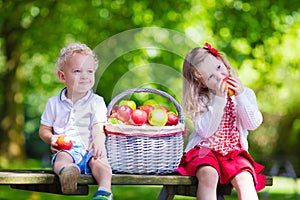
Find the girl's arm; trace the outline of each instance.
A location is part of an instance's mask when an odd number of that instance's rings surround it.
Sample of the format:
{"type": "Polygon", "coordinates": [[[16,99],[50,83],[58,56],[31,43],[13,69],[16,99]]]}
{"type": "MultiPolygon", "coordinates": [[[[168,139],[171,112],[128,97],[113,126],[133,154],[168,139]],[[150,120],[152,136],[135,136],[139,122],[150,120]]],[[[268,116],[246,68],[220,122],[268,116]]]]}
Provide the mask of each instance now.
{"type": "Polygon", "coordinates": [[[204,113],[197,117],[194,122],[195,126],[195,129],[200,136],[206,138],[207,138],[214,134],[217,130],[220,124],[224,112],[224,108],[226,104],[226,99],[223,97],[215,96],[215,98],[212,104],[207,109],[204,113]]]}
{"type": "Polygon", "coordinates": [[[241,122],[243,127],[249,130],[254,130],[258,127],[259,127],[263,120],[262,114],[261,113],[257,105],[255,93],[251,89],[247,88],[245,88],[244,92],[236,97],[237,107],[237,114],[238,118],[241,122]]]}

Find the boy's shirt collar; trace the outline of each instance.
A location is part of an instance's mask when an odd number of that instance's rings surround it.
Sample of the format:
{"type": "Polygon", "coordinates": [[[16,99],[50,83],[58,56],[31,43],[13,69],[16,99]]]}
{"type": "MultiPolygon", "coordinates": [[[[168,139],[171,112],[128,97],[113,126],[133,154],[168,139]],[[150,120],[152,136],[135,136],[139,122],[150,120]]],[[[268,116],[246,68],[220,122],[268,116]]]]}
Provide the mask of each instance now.
{"type": "MultiPolygon", "coordinates": [[[[59,96],[61,101],[63,102],[67,102],[72,104],[74,103],[70,100],[72,99],[67,98],[65,94],[67,90],[66,90],[67,88],[66,87],[62,89],[59,96]]],[[[89,101],[89,99],[93,93],[92,89],[90,90],[89,90],[87,94],[82,98],[77,101],[76,104],[82,102],[86,102],[88,99],[89,101]]]]}

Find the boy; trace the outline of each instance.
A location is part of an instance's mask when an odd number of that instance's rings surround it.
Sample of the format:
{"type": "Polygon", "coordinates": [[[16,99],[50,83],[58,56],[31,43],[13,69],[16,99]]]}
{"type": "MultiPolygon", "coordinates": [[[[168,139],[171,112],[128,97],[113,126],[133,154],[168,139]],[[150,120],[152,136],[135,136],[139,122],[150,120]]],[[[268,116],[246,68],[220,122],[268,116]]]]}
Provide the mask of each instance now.
{"type": "Polygon", "coordinates": [[[104,126],[107,120],[106,115],[107,109],[103,98],[93,93],[92,88],[95,81],[95,72],[98,66],[98,60],[92,50],[84,44],[78,43],[72,43],[62,49],[56,64],[56,70],[59,80],[67,86],[57,95],[50,98],[47,103],[41,118],[41,124],[39,130],[39,135],[43,141],[51,145],[53,170],[60,178],[62,192],[65,194],[71,194],[75,192],[77,188],[77,181],[81,173],[93,175],[98,184],[98,191],[93,195],[93,200],[99,199],[103,200],[112,199],[111,188],[111,183],[112,171],[106,156],[104,126]],[[69,150],[59,150],[56,141],[60,135],[64,135],[72,140],[74,146],[69,150]]]}

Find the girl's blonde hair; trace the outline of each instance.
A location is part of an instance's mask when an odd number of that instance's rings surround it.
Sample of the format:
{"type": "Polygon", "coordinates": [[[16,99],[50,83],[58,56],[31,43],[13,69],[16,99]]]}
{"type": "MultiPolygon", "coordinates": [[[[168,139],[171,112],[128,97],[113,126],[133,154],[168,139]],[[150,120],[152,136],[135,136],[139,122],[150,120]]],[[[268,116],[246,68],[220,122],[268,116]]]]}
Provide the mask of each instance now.
{"type": "Polygon", "coordinates": [[[213,55],[219,60],[224,63],[228,70],[230,75],[234,75],[234,70],[224,56],[221,55],[217,56],[210,52],[207,48],[197,47],[187,54],[184,61],[183,68],[183,98],[182,102],[185,113],[189,117],[193,118],[203,113],[205,108],[207,108],[212,99],[211,91],[206,87],[203,83],[199,69],[205,59],[209,55],[213,55]]]}
{"type": "Polygon", "coordinates": [[[75,43],[71,43],[65,47],[61,49],[60,54],[55,65],[56,72],[63,69],[69,58],[77,54],[78,53],[86,55],[90,55],[94,58],[95,66],[96,70],[98,68],[98,64],[99,62],[97,57],[93,51],[85,44],[78,42],[73,42],[75,43]]]}

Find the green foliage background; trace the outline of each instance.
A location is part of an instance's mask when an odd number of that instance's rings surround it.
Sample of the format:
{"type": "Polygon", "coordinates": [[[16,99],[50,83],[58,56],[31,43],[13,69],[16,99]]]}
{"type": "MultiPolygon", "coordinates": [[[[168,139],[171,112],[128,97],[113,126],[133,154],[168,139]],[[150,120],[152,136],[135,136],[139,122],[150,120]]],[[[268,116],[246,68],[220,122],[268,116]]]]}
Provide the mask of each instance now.
{"type": "Polygon", "coordinates": [[[2,1],[0,3],[0,93],[0,168],[8,168],[12,159],[41,158],[49,153],[49,147],[40,140],[37,133],[40,117],[47,99],[60,91],[63,85],[59,83],[54,72],[54,65],[60,49],[71,41],[81,41],[97,51],[100,59],[100,72],[99,81],[94,90],[104,97],[107,104],[119,92],[134,87],[148,86],[164,90],[171,94],[180,102],[181,96],[181,83],[180,76],[183,58],[191,48],[202,45],[207,41],[225,54],[237,71],[244,85],[253,88],[257,95],[257,99],[264,116],[264,125],[249,134],[250,150],[254,157],[270,166],[262,157],[286,158],[292,160],[293,164],[299,169],[300,134],[299,84],[300,21],[298,1],[266,0],[241,1],[237,0],[221,0],[143,1],[121,0],[59,1],[55,0],[43,1],[2,1]],[[172,76],[168,76],[169,71],[163,70],[171,70],[172,76]]]}

